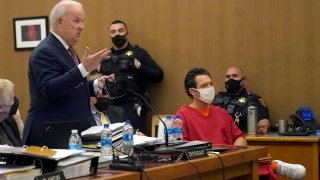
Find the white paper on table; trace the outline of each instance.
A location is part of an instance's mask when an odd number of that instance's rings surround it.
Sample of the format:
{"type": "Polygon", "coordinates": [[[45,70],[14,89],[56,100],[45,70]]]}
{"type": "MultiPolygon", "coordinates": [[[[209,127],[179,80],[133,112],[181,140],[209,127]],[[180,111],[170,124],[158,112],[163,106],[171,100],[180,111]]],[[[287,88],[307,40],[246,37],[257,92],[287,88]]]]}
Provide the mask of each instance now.
{"type": "Polygon", "coordinates": [[[22,171],[27,170],[33,169],[37,166],[31,165],[27,166],[17,165],[10,165],[6,164],[8,165],[1,165],[0,168],[0,174],[2,174],[12,172],[22,171]]]}
{"type": "Polygon", "coordinates": [[[60,161],[59,160],[58,166],[66,166],[77,163],[87,160],[92,159],[92,157],[88,156],[75,156],[71,157],[64,159],[60,161]]]}
{"type": "Polygon", "coordinates": [[[134,145],[149,144],[160,142],[164,139],[160,138],[159,138],[144,136],[135,135],[133,136],[134,144],[134,145]]]}
{"type": "Polygon", "coordinates": [[[51,149],[57,151],[57,153],[53,156],[52,157],[53,159],[58,160],[71,156],[79,154],[85,151],[81,150],[77,150],[61,149],[51,149]]]}
{"type": "MultiPolygon", "coordinates": [[[[96,135],[100,134],[102,129],[103,129],[103,126],[94,126],[90,127],[90,128],[86,130],[81,133],[81,136],[92,135],[96,135]]],[[[120,128],[124,126],[125,123],[124,122],[122,123],[114,123],[109,125],[110,130],[113,131],[120,128]]]]}

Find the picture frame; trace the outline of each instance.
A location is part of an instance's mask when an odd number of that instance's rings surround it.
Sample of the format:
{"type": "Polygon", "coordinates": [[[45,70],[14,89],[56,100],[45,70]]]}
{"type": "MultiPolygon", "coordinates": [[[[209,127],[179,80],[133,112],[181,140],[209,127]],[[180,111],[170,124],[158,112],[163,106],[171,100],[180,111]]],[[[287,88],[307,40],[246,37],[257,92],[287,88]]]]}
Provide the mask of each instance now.
{"type": "Polygon", "coordinates": [[[33,49],[47,36],[48,32],[48,16],[36,16],[38,17],[34,17],[14,18],[13,20],[14,38],[15,50],[31,50],[33,49]]]}

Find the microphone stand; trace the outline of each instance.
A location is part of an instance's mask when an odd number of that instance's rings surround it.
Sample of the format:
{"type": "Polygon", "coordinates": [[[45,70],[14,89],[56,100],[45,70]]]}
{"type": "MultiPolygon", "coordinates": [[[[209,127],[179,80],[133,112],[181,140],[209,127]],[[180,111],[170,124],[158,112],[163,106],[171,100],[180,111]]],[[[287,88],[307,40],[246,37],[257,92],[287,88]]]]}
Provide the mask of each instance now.
{"type": "Polygon", "coordinates": [[[145,98],[141,95],[133,91],[129,91],[129,93],[134,93],[132,94],[136,95],[142,99],[147,105],[151,110],[157,117],[164,126],[165,128],[165,146],[160,147],[156,148],[153,152],[157,154],[171,154],[175,152],[175,149],[171,147],[169,147],[168,140],[168,132],[167,127],[165,123],[158,114],[155,110],[145,98]]]}
{"type": "Polygon", "coordinates": [[[115,150],[120,151],[113,146],[112,147],[112,161],[109,165],[109,168],[112,169],[122,170],[129,171],[135,171],[139,172],[143,171],[143,167],[144,168],[142,164],[136,165],[133,161],[131,164],[130,160],[130,156],[128,156],[128,161],[125,162],[120,160],[118,155],[115,155],[114,150],[117,149],[115,150]]]}

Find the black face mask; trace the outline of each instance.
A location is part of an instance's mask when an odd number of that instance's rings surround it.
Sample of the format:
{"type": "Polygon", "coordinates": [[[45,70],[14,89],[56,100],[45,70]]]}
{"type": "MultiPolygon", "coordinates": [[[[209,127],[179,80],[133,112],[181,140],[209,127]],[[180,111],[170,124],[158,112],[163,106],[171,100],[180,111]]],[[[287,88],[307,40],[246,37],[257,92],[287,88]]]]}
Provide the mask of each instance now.
{"type": "Polygon", "coordinates": [[[103,112],[101,111],[105,111],[108,107],[108,103],[106,98],[101,97],[97,97],[97,101],[95,105],[95,106],[97,110],[103,112]]]}
{"type": "Polygon", "coordinates": [[[228,92],[234,93],[240,90],[242,86],[240,84],[243,79],[239,80],[229,79],[229,80],[225,82],[225,87],[228,92]]]}
{"type": "Polygon", "coordinates": [[[19,101],[17,97],[15,95],[14,100],[14,102],[10,109],[9,116],[15,115],[17,112],[19,104],[19,101]]]}
{"type": "Polygon", "coordinates": [[[113,44],[117,47],[122,47],[126,42],[126,36],[128,35],[120,36],[122,35],[117,35],[113,37],[112,40],[113,44]]]}

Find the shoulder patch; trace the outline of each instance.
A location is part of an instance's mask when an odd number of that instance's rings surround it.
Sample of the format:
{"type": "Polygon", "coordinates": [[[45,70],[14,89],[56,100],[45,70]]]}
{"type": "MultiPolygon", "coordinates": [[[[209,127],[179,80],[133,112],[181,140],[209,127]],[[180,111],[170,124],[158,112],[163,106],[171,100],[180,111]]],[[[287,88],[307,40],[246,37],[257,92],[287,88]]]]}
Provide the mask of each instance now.
{"type": "Polygon", "coordinates": [[[258,99],[261,105],[266,106],[267,106],[266,101],[265,103],[264,99],[260,98],[258,99]]]}

